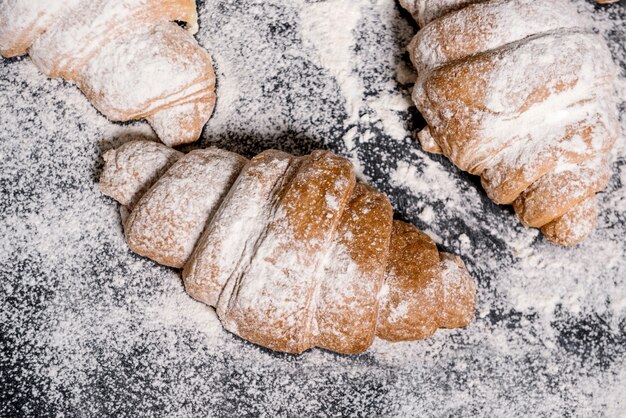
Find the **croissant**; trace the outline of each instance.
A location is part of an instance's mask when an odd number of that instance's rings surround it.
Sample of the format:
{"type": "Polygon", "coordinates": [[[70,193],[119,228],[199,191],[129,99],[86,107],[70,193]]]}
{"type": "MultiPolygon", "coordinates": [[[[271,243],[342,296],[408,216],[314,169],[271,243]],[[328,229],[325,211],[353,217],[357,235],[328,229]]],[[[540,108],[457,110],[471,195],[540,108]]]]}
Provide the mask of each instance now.
{"type": "Polygon", "coordinates": [[[444,154],[459,168],[481,177],[481,182],[489,197],[498,204],[512,204],[518,217],[525,226],[540,228],[547,239],[554,243],[569,246],[579,244],[594,230],[597,214],[596,193],[606,188],[609,177],[610,152],[619,134],[619,128],[614,80],[617,76],[617,69],[601,36],[596,34],[568,0],[541,1],[531,0],[401,0],[422,28],[407,47],[418,75],[412,98],[429,125],[417,135],[425,151],[444,154]]]}
{"type": "Polygon", "coordinates": [[[215,99],[215,77],[212,61],[208,53],[198,45],[192,35],[198,30],[195,0],[5,0],[0,3],[0,53],[5,57],[14,57],[28,53],[37,67],[49,77],[61,77],[76,84],[99,111],[112,121],[126,121],[145,118],[163,142],[171,146],[195,141],[214,110],[215,99]],[[186,23],[187,31],[175,22],[186,23]]]}
{"type": "Polygon", "coordinates": [[[102,192],[118,201],[131,212],[123,223],[128,246],[136,253],[171,267],[182,268],[185,290],[195,299],[215,307],[224,328],[251,342],[281,352],[300,353],[314,346],[349,354],[362,352],[372,344],[375,336],[390,341],[416,340],[431,336],[438,328],[466,327],[473,318],[476,287],[459,257],[439,252],[431,239],[413,226],[393,219],[391,204],[385,195],[356,180],[352,164],[346,159],[325,151],[316,151],[304,158],[273,150],[266,151],[249,160],[237,154],[214,148],[195,150],[185,154],[153,142],[135,141],[104,154],[105,164],[100,182],[102,192]]]}

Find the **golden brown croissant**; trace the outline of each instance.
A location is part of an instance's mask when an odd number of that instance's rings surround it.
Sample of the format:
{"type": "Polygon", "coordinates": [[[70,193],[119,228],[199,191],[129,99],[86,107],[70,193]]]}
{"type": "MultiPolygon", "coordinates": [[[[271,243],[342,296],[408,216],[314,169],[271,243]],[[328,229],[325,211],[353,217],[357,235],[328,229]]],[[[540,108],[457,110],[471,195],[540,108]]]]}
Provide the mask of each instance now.
{"type": "MultiPolygon", "coordinates": [[[[454,11],[461,9],[466,6],[478,3],[487,2],[487,0],[399,0],[400,4],[412,15],[420,27],[424,26],[437,18],[454,11]]],[[[620,0],[594,0],[598,3],[604,4],[609,3],[614,3],[620,0]]],[[[554,10],[559,10],[560,4],[552,8],[554,10]]],[[[527,23],[532,23],[530,18],[527,23]]],[[[553,3],[547,2],[548,6],[553,3]]],[[[510,0],[502,0],[506,2],[510,0]]]]}
{"type": "Polygon", "coordinates": [[[297,354],[315,346],[342,353],[357,353],[369,348],[375,336],[392,341],[423,339],[431,335],[438,329],[467,326],[474,316],[475,286],[460,258],[439,252],[431,239],[411,225],[393,219],[391,204],[385,195],[357,181],[350,161],[329,152],[317,151],[303,158],[277,151],[266,151],[249,160],[233,153],[213,148],[182,153],[152,142],[136,141],[105,153],[105,165],[100,184],[101,190],[131,210],[123,225],[128,244],[134,252],[169,266],[183,269],[184,287],[192,297],[214,307],[225,328],[247,340],[278,351],[297,354]]]}
{"type": "Polygon", "coordinates": [[[212,113],[215,101],[215,78],[212,62],[208,53],[198,45],[192,35],[198,30],[195,0],[6,0],[0,3],[0,53],[7,58],[28,53],[39,69],[49,77],[60,77],[77,84],[94,106],[108,118],[115,121],[125,121],[146,118],[162,141],[171,146],[195,141],[212,113]],[[175,22],[185,22],[188,30],[182,28],[175,22]]]}
{"type": "Polygon", "coordinates": [[[614,84],[617,69],[601,36],[595,34],[570,1],[502,0],[479,1],[463,0],[405,0],[404,4],[422,27],[409,46],[410,57],[419,73],[412,98],[429,125],[417,135],[426,151],[445,154],[459,168],[481,177],[483,186],[491,199],[499,204],[512,204],[523,225],[540,228],[548,240],[561,245],[574,245],[582,241],[593,231],[597,215],[596,193],[606,188],[609,176],[610,151],[619,135],[619,128],[614,84]]]}

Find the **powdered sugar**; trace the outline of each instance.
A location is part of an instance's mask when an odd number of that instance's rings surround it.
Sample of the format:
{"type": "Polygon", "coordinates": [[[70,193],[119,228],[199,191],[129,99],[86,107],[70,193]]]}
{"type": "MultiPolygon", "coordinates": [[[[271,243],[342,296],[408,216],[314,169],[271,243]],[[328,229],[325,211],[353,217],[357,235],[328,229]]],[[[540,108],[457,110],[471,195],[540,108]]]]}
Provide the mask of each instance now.
{"type": "Polygon", "coordinates": [[[195,33],[197,14],[194,0],[122,0],[76,1],[43,3],[17,0],[3,3],[0,13],[4,29],[0,33],[0,49],[8,57],[27,53],[40,70],[50,77],[61,77],[78,85],[98,110],[112,120],[119,121],[147,118],[161,139],[171,146],[196,141],[213,110],[215,81],[211,59],[190,34],[174,21],[186,22],[189,29],[195,33]]]}
{"type": "Polygon", "coordinates": [[[348,116],[346,123],[354,123],[358,120],[363,98],[363,87],[356,73],[354,66],[354,41],[353,34],[361,17],[361,5],[357,2],[347,2],[339,0],[332,0],[323,2],[311,3],[301,10],[300,15],[302,22],[302,32],[305,42],[310,42],[319,54],[319,63],[335,77],[346,101],[346,112],[348,116]]]}
{"type": "MultiPolygon", "coordinates": [[[[430,25],[423,28],[409,46],[409,52],[419,75],[442,64],[484,51],[489,51],[540,33],[549,33],[568,28],[589,28],[589,22],[571,6],[569,0],[556,0],[549,3],[530,0],[498,0],[484,3],[465,10],[472,16],[468,19],[459,13],[452,13],[430,25]],[[440,36],[446,34],[443,45],[440,36]]],[[[545,54],[535,56],[536,61],[549,56],[545,54]]]]}
{"type": "Polygon", "coordinates": [[[114,198],[123,205],[132,208],[145,192],[157,181],[159,177],[177,161],[183,154],[170,148],[160,147],[155,143],[144,141],[133,141],[122,150],[112,150],[103,155],[108,170],[105,170],[100,178],[100,188],[103,193],[114,198]]]}
{"type": "MultiPolygon", "coordinates": [[[[361,17],[352,33],[354,44],[352,63],[365,93],[364,115],[353,127],[344,127],[346,101],[333,74],[321,65],[317,48],[302,42],[300,12],[306,9],[305,1],[201,2],[199,42],[212,52],[218,71],[218,105],[199,148],[211,143],[249,156],[271,147],[302,154],[314,148],[329,148],[357,159],[367,180],[390,194],[396,214],[439,237],[440,247],[461,256],[478,282],[477,321],[467,330],[439,332],[430,340],[395,344],[378,340],[366,355],[345,357],[315,349],[300,356],[277,355],[247,343],[223,330],[211,309],[185,295],[179,273],[132,254],[124,241],[117,204],[100,194],[97,183],[103,150],[150,130],[146,123],[115,125],[103,118],[72,85],[42,76],[27,59],[3,61],[0,70],[0,136],[1,140],[0,205],[0,327],[4,351],[0,358],[1,410],[3,414],[130,415],[325,415],[414,416],[427,415],[546,416],[580,415],[619,416],[624,409],[624,322],[626,305],[623,237],[626,233],[626,170],[622,151],[617,152],[609,188],[598,196],[602,211],[596,232],[581,247],[560,249],[545,242],[535,230],[520,226],[509,209],[490,203],[473,177],[457,171],[444,157],[426,154],[410,136],[422,124],[414,109],[393,111],[397,119],[370,109],[369,102],[388,102],[388,96],[409,99],[411,86],[398,79],[398,67],[410,65],[403,49],[416,31],[392,1],[361,1],[361,17]],[[383,123],[402,126],[407,135],[387,135],[383,123]],[[349,130],[354,134],[349,148],[343,139],[349,130]]],[[[613,55],[624,63],[624,2],[598,10],[595,23],[603,34],[613,32],[613,55]]],[[[577,0],[587,14],[593,8],[577,0]]]]}
{"type": "MultiPolygon", "coordinates": [[[[590,21],[579,16],[575,6],[566,0],[549,4],[525,0],[494,1],[471,5],[434,21],[415,37],[409,48],[419,73],[413,95],[414,101],[430,126],[419,138],[426,148],[446,155],[461,169],[481,176],[481,182],[488,196],[497,203],[506,204],[515,203],[516,213],[523,212],[528,189],[562,164],[577,163],[608,154],[619,134],[617,125],[615,80],[618,72],[600,36],[592,34],[590,21]],[[526,26],[525,19],[533,23],[526,26]],[[476,34],[469,28],[475,26],[476,34]]],[[[549,240],[561,245],[577,245],[592,231],[598,211],[591,195],[603,188],[595,185],[580,191],[590,198],[584,204],[570,200],[568,210],[553,218],[546,216],[552,212],[546,206],[537,225],[549,240]]],[[[567,178],[561,175],[552,187],[566,201],[567,178]]],[[[602,158],[605,167],[609,159],[602,158]]],[[[584,188],[588,183],[578,182],[584,188]]],[[[544,181],[544,189],[550,186],[544,181]]]]}

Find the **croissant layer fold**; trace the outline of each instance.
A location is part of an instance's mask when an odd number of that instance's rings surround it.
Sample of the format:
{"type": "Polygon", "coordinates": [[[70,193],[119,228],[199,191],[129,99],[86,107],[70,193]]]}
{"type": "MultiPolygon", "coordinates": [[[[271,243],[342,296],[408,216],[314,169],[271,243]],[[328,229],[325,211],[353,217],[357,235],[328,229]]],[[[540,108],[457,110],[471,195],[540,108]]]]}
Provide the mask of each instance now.
{"type": "Polygon", "coordinates": [[[461,169],[481,177],[481,183],[490,199],[499,204],[512,204],[523,225],[541,228],[548,240],[560,245],[577,245],[593,232],[597,214],[596,193],[602,191],[607,185],[611,151],[620,133],[617,110],[615,82],[618,72],[603,38],[594,32],[591,24],[569,0],[542,1],[530,0],[402,0],[402,4],[410,11],[422,27],[407,49],[418,74],[412,97],[428,125],[417,137],[426,151],[443,154],[461,169]]]}
{"type": "Polygon", "coordinates": [[[474,284],[460,258],[439,252],[431,239],[411,225],[394,220],[390,201],[385,195],[356,180],[352,164],[346,159],[326,151],[316,151],[307,156],[297,157],[280,151],[268,150],[249,160],[229,152],[213,148],[183,154],[156,143],[137,140],[105,154],[105,165],[100,183],[102,192],[121,202],[130,212],[123,225],[130,249],[162,264],[183,269],[183,282],[190,297],[214,307],[226,330],[249,341],[277,351],[299,353],[314,347],[350,354],[362,352],[372,344],[376,336],[392,341],[428,338],[439,328],[466,327],[473,319],[476,290],[474,284]]]}
{"type": "Polygon", "coordinates": [[[49,77],[60,77],[76,84],[99,111],[112,121],[125,121],[146,118],[161,140],[168,145],[173,146],[196,141],[213,111],[215,100],[215,77],[212,61],[208,53],[198,45],[192,34],[198,30],[195,0],[7,0],[0,3],[0,53],[7,58],[28,53],[36,66],[49,77]],[[184,22],[186,29],[179,27],[184,22]]]}

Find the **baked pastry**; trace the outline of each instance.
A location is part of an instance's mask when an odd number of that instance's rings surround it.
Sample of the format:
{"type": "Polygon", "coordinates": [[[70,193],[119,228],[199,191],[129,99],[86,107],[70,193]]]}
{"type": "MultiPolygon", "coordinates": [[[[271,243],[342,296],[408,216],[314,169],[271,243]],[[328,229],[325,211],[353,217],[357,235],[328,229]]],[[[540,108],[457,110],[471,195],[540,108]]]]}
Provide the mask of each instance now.
{"type": "Polygon", "coordinates": [[[523,225],[540,228],[548,240],[561,245],[574,245],[582,241],[593,231],[597,215],[596,193],[606,188],[609,176],[610,152],[619,134],[617,107],[614,83],[618,71],[601,36],[594,33],[589,24],[569,1],[501,0],[479,1],[457,0],[403,0],[404,4],[422,27],[409,46],[410,57],[419,73],[412,98],[429,125],[417,135],[425,150],[446,155],[459,168],[481,177],[483,187],[491,199],[498,204],[512,204],[523,225]]]}
{"type": "MultiPolygon", "coordinates": [[[[487,0],[399,0],[401,6],[407,10],[413,17],[420,27],[424,27],[424,26],[437,18],[454,11],[461,9],[466,6],[478,3],[487,2],[487,0]]],[[[601,4],[614,3],[620,0],[595,0],[596,2],[601,4]]],[[[528,22],[532,24],[532,20],[528,18],[528,22]]]]}
{"type": "Polygon", "coordinates": [[[198,138],[204,125],[212,114],[215,101],[215,77],[211,58],[207,52],[199,46],[192,35],[198,30],[195,0],[5,0],[0,3],[0,53],[5,57],[14,57],[28,53],[37,67],[49,77],[61,77],[76,84],[99,111],[112,121],[126,121],[144,118],[149,122],[161,140],[171,146],[192,142],[198,138]],[[178,23],[187,25],[185,30],[178,23]]]}
{"type": "Polygon", "coordinates": [[[128,244],[134,252],[171,267],[182,268],[185,288],[192,297],[214,307],[225,328],[244,339],[277,351],[299,353],[315,346],[350,355],[367,350],[376,336],[390,341],[413,340],[429,337],[439,328],[466,327],[473,317],[476,287],[459,257],[439,252],[431,239],[411,225],[393,219],[391,204],[385,195],[356,180],[352,165],[348,160],[326,151],[316,151],[304,158],[273,150],[266,151],[249,160],[233,153],[214,148],[193,151],[183,154],[156,143],[135,141],[104,154],[105,165],[100,184],[101,190],[131,210],[123,226],[128,244]]]}

